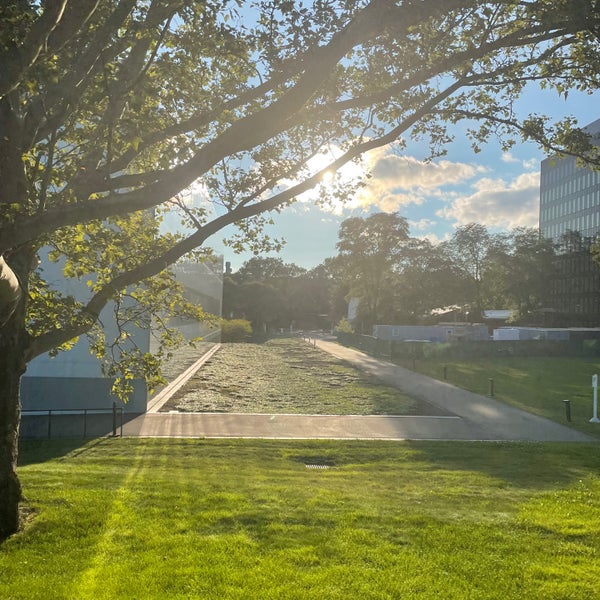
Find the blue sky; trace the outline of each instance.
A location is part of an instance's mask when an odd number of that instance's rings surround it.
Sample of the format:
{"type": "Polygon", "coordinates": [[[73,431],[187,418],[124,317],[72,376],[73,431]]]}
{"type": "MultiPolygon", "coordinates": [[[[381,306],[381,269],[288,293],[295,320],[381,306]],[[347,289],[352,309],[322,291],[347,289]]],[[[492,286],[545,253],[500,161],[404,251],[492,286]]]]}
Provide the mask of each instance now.
{"type": "MultiPolygon", "coordinates": [[[[343,207],[338,205],[333,211],[318,208],[305,197],[281,213],[272,215],[276,225],[268,228],[267,233],[273,237],[283,237],[287,243],[281,252],[273,255],[306,268],[311,268],[337,253],[335,247],[340,222],[351,216],[364,216],[377,211],[397,212],[409,220],[411,236],[426,237],[435,242],[449,238],[456,227],[473,221],[483,223],[492,230],[504,230],[519,226],[537,226],[539,202],[539,167],[544,155],[533,143],[515,145],[509,153],[503,153],[498,142],[490,141],[479,154],[474,153],[464,135],[457,131],[455,141],[450,145],[446,156],[429,164],[422,163],[428,149],[409,140],[401,153],[389,148],[377,150],[367,158],[374,175],[358,199],[343,207]]],[[[589,95],[572,92],[565,101],[553,92],[534,89],[525,94],[519,102],[518,109],[522,114],[542,113],[556,119],[568,116],[575,116],[581,126],[600,118],[600,93],[589,95]]],[[[237,269],[253,255],[235,253],[221,244],[222,232],[209,240],[209,244],[237,269]]]]}

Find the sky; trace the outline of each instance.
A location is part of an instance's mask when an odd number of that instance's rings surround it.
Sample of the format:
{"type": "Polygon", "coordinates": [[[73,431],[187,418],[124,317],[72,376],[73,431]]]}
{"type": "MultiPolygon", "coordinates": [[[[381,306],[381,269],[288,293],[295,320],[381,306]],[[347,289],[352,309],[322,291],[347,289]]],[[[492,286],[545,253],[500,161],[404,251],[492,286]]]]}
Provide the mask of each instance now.
{"type": "MultiPolygon", "coordinates": [[[[508,230],[518,226],[538,227],[540,162],[546,156],[534,143],[518,143],[507,153],[503,153],[499,143],[493,139],[476,155],[462,132],[457,129],[455,141],[449,145],[447,155],[428,164],[423,162],[428,150],[424,145],[407,140],[407,145],[400,153],[391,148],[378,149],[366,157],[372,174],[366,189],[348,204],[325,209],[314,206],[309,193],[279,214],[272,214],[275,224],[266,230],[269,236],[287,240],[283,250],[269,255],[308,269],[337,254],[336,245],[339,226],[344,219],[354,216],[366,216],[377,211],[396,212],[408,220],[412,237],[427,238],[434,243],[450,238],[456,227],[472,222],[482,223],[493,231],[508,230]]],[[[543,113],[557,120],[566,116],[576,116],[580,127],[600,118],[600,92],[590,95],[572,92],[566,100],[557,96],[555,92],[532,89],[519,100],[519,109],[522,114],[543,113]]],[[[214,236],[207,242],[237,271],[252,253],[235,254],[221,243],[222,233],[214,236]]]]}

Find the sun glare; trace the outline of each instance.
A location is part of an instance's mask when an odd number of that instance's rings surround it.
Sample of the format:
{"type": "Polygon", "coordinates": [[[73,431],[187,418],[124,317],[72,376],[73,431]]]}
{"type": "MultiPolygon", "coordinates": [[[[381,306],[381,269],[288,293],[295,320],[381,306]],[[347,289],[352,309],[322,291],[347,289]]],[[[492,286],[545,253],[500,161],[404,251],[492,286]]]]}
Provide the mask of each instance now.
{"type": "Polygon", "coordinates": [[[332,181],[334,176],[333,172],[328,170],[323,173],[323,174],[321,178],[321,183],[326,184],[332,181]]]}

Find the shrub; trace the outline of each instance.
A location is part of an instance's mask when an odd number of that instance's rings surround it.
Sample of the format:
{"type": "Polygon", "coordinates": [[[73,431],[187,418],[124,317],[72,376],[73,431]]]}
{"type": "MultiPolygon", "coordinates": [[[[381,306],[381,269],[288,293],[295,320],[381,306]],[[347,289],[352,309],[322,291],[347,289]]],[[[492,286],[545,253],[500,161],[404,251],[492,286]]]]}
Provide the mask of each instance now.
{"type": "Polygon", "coordinates": [[[348,321],[345,317],[340,320],[335,328],[336,331],[342,333],[354,333],[354,329],[349,321],[348,321]]]}
{"type": "Polygon", "coordinates": [[[252,334],[252,329],[251,324],[249,321],[242,319],[233,319],[231,320],[222,320],[221,325],[221,341],[225,343],[230,342],[244,342],[248,340],[252,334]]]}

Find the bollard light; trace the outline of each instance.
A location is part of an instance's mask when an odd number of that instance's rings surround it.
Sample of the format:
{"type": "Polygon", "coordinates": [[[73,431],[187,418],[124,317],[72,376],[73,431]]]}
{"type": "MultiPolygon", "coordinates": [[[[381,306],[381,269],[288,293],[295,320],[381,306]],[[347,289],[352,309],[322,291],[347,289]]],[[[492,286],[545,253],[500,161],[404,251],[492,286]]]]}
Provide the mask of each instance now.
{"type": "Polygon", "coordinates": [[[563,400],[563,401],[565,408],[566,420],[571,423],[571,401],[568,399],[563,400]]]}

